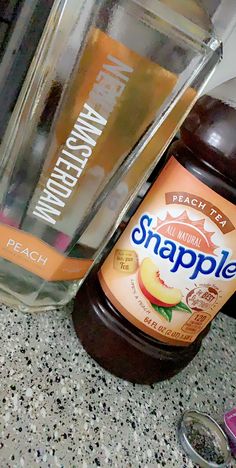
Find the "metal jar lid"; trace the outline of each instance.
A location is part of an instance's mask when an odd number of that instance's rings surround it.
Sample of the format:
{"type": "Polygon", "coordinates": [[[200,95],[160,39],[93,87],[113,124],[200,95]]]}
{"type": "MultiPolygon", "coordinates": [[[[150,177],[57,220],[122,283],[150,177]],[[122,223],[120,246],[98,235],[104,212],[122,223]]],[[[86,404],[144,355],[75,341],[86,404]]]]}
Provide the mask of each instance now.
{"type": "Polygon", "coordinates": [[[183,448],[186,453],[191,458],[193,462],[197,464],[202,468],[225,468],[230,466],[231,456],[227,437],[221,428],[213,418],[206,414],[195,410],[190,410],[183,414],[179,423],[178,432],[179,438],[183,448]]]}

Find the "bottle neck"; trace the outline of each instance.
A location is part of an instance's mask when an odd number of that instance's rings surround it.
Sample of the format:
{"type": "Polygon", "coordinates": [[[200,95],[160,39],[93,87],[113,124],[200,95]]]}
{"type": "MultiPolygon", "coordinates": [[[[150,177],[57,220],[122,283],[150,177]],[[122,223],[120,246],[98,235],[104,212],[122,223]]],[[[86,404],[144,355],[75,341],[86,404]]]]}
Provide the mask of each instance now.
{"type": "Polygon", "coordinates": [[[197,103],[183,125],[181,131],[181,138],[184,143],[191,151],[195,156],[195,158],[200,160],[215,172],[221,175],[221,177],[229,180],[229,184],[236,183],[236,110],[219,100],[208,96],[203,96],[197,103]]]}
{"type": "Polygon", "coordinates": [[[232,203],[236,203],[236,185],[229,178],[224,176],[207,162],[200,154],[193,151],[181,140],[172,145],[169,150],[169,156],[174,156],[181,165],[187,169],[190,173],[207,186],[220,195],[232,203]]]}

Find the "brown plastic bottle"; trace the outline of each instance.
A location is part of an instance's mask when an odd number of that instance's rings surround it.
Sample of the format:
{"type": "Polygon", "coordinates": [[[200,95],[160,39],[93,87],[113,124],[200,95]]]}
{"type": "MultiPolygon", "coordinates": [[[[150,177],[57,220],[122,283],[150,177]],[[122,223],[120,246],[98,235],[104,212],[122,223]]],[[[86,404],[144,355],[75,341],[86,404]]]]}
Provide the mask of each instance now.
{"type": "MultiPolygon", "coordinates": [[[[181,130],[181,140],[171,146],[168,153],[168,162],[121,236],[98,273],[93,271],[78,292],[73,315],[75,329],[82,344],[89,354],[103,367],[117,376],[133,382],[147,384],[170,378],[186,367],[199,350],[203,338],[209,330],[210,322],[236,288],[235,278],[228,278],[236,272],[236,263],[232,261],[235,256],[231,257],[224,243],[234,236],[234,246],[236,242],[234,224],[236,220],[236,111],[233,107],[214,97],[204,96],[197,103],[184,123],[181,130]],[[192,200],[196,200],[199,194],[198,209],[191,205],[191,216],[189,212],[188,200],[181,204],[180,191],[165,192],[166,212],[172,220],[169,225],[169,244],[172,235],[179,236],[181,231],[174,231],[173,222],[178,223],[180,218],[183,226],[188,226],[189,237],[185,237],[185,245],[178,248],[185,249],[181,262],[187,264],[187,255],[197,257],[201,275],[192,280],[193,288],[189,293],[185,292],[179,310],[169,307],[159,300],[153,305],[161,327],[157,325],[155,330],[150,328],[143,329],[139,318],[127,313],[127,302],[132,290],[122,286],[122,281],[132,281],[134,294],[139,298],[139,304],[148,304],[148,300],[154,301],[155,297],[147,293],[140,279],[140,263],[138,273],[134,272],[135,254],[129,253],[126,259],[130,264],[122,263],[122,268],[131,269],[136,280],[129,280],[129,273],[115,272],[118,277],[117,283],[113,279],[113,288],[117,288],[115,299],[107,285],[112,279],[113,271],[109,277],[112,268],[121,268],[120,257],[124,260],[125,250],[120,250],[124,236],[131,236],[134,240],[134,217],[147,212],[148,205],[146,200],[157,193],[157,203],[160,195],[158,181],[162,184],[167,184],[171,164],[177,168],[173,175],[174,183],[180,186],[182,171],[185,177],[193,177],[194,184],[204,183],[193,190],[192,200]],[[168,321],[177,320],[185,320],[184,325],[175,334],[168,329],[168,321]],[[201,229],[201,238],[195,252],[188,242],[197,242],[197,235],[193,236],[191,229],[201,229]],[[213,274],[206,275],[206,270],[217,263],[213,274]],[[205,252],[200,244],[206,236],[208,243],[205,252]],[[217,200],[214,205],[207,195],[208,191],[217,200]],[[191,339],[181,331],[186,330],[194,335],[191,339]],[[175,217],[173,213],[174,208],[181,216],[175,217]],[[162,337],[156,332],[165,329],[162,337]],[[189,227],[189,217],[193,224],[193,228],[189,227]],[[175,204],[171,203],[170,196],[173,200],[176,195],[175,204]],[[225,284],[230,287],[225,294],[225,284]],[[227,277],[223,283],[221,275],[227,277]],[[117,256],[116,251],[120,256],[116,265],[117,256]],[[196,222],[200,219],[201,228],[196,222]],[[191,314],[187,317],[191,305],[191,314]],[[106,285],[103,279],[106,275],[106,285]],[[232,215],[227,217],[226,212],[232,215]],[[211,238],[213,229],[215,233],[211,238]],[[188,215],[186,222],[186,211],[188,215]]],[[[181,267],[174,275],[186,274],[190,267],[181,267]]],[[[161,277],[157,274],[163,286],[163,277],[166,273],[162,266],[161,277]]],[[[157,252],[157,244],[152,243],[152,255],[157,252]]],[[[185,179],[183,179],[182,192],[186,193],[185,179]]],[[[168,257],[168,269],[174,258],[168,257]]],[[[148,316],[142,320],[150,324],[148,316]]],[[[174,291],[165,285],[166,291],[174,291]]],[[[155,240],[160,240],[161,236],[156,235],[155,240]]]]}

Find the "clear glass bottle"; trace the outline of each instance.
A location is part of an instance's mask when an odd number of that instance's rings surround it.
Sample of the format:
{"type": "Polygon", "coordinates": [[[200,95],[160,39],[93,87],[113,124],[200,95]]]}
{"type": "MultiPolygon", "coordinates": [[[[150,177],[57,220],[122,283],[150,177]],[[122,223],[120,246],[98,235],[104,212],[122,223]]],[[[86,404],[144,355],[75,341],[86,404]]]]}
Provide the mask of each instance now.
{"type": "MultiPolygon", "coordinates": [[[[212,72],[221,54],[220,44],[215,38],[209,17],[196,1],[172,1],[134,0],[100,1],[56,0],[39,46],[1,147],[0,174],[1,232],[0,288],[2,301],[18,306],[22,310],[37,310],[65,305],[74,295],[80,283],[98,254],[99,246],[87,244],[86,237],[91,224],[113,189],[127,177],[129,181],[118,210],[118,220],[134,196],[138,178],[146,178],[158,156],[152,139],[164,128],[159,154],[163,151],[165,144],[195,100],[198,93],[212,72]]],[[[109,236],[109,229],[104,229],[99,244],[100,249],[109,236]]]]}

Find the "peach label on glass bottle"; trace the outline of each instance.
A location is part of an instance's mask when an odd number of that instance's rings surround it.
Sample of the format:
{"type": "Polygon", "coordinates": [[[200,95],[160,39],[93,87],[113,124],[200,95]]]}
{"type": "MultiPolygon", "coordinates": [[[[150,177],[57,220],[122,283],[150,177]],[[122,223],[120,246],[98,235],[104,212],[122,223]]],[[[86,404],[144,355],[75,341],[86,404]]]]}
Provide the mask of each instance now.
{"type": "Polygon", "coordinates": [[[219,195],[189,172],[172,156],[100,269],[99,278],[104,293],[121,314],[137,327],[148,335],[168,344],[186,346],[193,342],[214,317],[236,288],[236,233],[235,229],[236,211],[235,205],[219,195]]]}
{"type": "Polygon", "coordinates": [[[17,265],[47,281],[77,280],[85,275],[92,263],[92,259],[75,258],[67,257],[40,239],[26,232],[19,230],[14,227],[2,224],[0,227],[0,237],[1,241],[0,248],[0,254],[3,259],[13,262],[17,265]]]}

